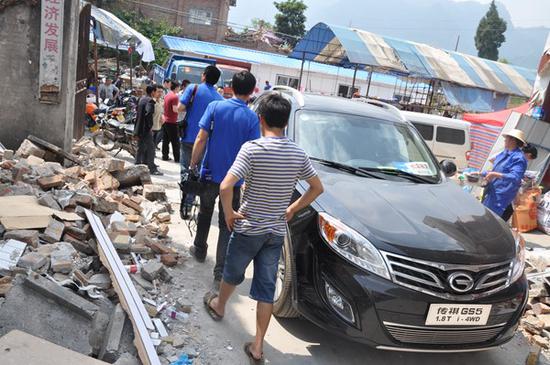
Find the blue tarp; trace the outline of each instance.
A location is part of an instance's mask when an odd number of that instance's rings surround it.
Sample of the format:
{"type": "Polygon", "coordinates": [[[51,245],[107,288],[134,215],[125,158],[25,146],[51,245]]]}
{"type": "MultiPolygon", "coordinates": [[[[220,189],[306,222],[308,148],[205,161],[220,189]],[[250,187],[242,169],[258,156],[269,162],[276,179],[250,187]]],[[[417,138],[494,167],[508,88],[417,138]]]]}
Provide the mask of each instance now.
{"type": "Polygon", "coordinates": [[[469,111],[486,112],[491,112],[506,109],[509,100],[509,96],[492,92],[493,91],[479,89],[462,87],[445,82],[441,82],[442,88],[447,100],[451,105],[460,106],[465,110],[469,111]]]}

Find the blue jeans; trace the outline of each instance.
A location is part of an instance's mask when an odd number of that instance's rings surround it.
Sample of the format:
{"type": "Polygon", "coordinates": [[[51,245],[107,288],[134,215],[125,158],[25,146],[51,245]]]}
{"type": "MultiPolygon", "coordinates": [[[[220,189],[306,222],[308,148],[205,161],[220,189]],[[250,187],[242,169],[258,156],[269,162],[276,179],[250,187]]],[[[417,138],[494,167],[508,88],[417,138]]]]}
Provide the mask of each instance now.
{"type": "MultiPolygon", "coordinates": [[[[184,178],[183,177],[183,173],[187,171],[191,161],[192,152],[193,144],[185,143],[183,141],[180,145],[180,179],[184,178]]],[[[184,205],[191,206],[195,199],[195,195],[184,195],[182,199],[182,210],[184,205]]]]}
{"type": "Polygon", "coordinates": [[[244,279],[245,271],[250,262],[254,261],[254,273],[250,291],[250,297],[257,301],[267,303],[273,303],[274,299],[278,266],[279,259],[284,241],[284,237],[269,233],[263,235],[249,236],[234,232],[231,236],[227,249],[223,274],[223,280],[230,285],[239,285],[244,279]]]}

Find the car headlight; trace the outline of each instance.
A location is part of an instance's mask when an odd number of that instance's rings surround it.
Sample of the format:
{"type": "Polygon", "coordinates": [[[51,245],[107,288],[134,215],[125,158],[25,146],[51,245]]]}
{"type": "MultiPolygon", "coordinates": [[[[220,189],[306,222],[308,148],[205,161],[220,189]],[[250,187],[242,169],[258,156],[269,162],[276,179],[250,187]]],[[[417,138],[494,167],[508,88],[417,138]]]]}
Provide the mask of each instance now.
{"type": "Polygon", "coordinates": [[[319,227],[323,238],[328,245],[337,253],[349,261],[362,268],[368,271],[385,278],[391,281],[389,272],[380,252],[364,237],[340,221],[325,213],[319,213],[319,227]]]}
{"type": "Polygon", "coordinates": [[[516,281],[523,275],[525,267],[525,241],[523,237],[517,231],[513,231],[515,242],[516,255],[512,263],[512,272],[510,278],[510,285],[516,281]]]}

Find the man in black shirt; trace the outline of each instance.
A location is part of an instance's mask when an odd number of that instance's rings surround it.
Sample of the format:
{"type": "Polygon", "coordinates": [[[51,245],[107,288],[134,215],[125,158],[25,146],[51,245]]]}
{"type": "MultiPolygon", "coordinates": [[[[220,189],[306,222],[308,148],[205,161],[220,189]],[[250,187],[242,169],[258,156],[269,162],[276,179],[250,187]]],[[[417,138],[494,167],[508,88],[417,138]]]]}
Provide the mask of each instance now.
{"type": "Polygon", "coordinates": [[[136,136],[138,140],[138,149],[136,157],[136,164],[146,164],[149,168],[151,175],[162,175],[154,163],[155,151],[155,145],[152,130],[154,118],[155,102],[151,95],[157,90],[158,86],[156,85],[149,85],[146,89],[146,95],[141,98],[138,103],[136,122],[134,130],[134,136],[136,136]]]}

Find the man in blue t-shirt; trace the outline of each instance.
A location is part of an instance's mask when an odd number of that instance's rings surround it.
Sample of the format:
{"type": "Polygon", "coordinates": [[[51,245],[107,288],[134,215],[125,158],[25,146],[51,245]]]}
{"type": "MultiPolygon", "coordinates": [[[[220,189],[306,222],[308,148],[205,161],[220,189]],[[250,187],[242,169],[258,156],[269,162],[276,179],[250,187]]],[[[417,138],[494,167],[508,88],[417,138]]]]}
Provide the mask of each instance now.
{"type": "MultiPolygon", "coordinates": [[[[256,78],[248,71],[243,71],[233,75],[232,86],[235,97],[231,99],[211,103],[207,108],[199,123],[200,130],[194,145],[191,161],[189,168],[196,169],[202,157],[201,178],[207,182],[205,191],[200,197],[200,207],[196,237],[190,251],[197,261],[204,262],[207,251],[207,240],[216,199],[219,193],[219,186],[233,163],[242,145],[247,142],[260,137],[259,119],[255,113],[247,107],[247,103],[256,86],[256,78]]],[[[223,210],[220,203],[219,208],[219,234],[217,246],[216,263],[214,270],[214,285],[218,286],[222,276],[226,250],[230,235],[225,222],[223,210]]],[[[235,186],[233,204],[234,208],[238,209],[240,198],[240,183],[235,186]]]]}
{"type": "MultiPolygon", "coordinates": [[[[180,151],[180,157],[181,175],[185,173],[190,163],[191,156],[194,142],[199,132],[199,122],[207,107],[213,101],[224,99],[217,91],[215,86],[221,75],[221,71],[216,67],[211,65],[206,67],[202,75],[202,84],[191,84],[187,86],[179,101],[178,112],[181,113],[186,112],[187,126],[184,134],[181,138],[180,151]]],[[[195,196],[183,196],[181,201],[180,212],[182,219],[188,219],[189,215],[195,196]]]]}

